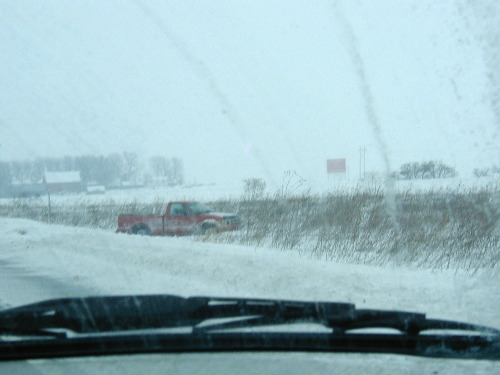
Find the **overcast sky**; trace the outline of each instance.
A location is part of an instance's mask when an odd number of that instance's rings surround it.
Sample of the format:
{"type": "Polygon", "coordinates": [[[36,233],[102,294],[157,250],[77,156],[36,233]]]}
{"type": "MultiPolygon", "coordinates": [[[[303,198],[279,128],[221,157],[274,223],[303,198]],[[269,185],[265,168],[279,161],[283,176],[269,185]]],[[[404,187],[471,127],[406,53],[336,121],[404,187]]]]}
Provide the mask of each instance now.
{"type": "Polygon", "coordinates": [[[226,182],[259,176],[271,182],[280,181],[285,170],[293,170],[312,182],[325,180],[327,158],[346,157],[350,178],[357,178],[360,146],[367,147],[367,171],[396,169],[404,162],[438,159],[456,167],[463,176],[476,167],[490,166],[499,159],[499,121],[492,102],[499,92],[492,71],[488,42],[479,7],[471,8],[467,1],[271,1],[55,1],[2,0],[0,6],[0,160],[135,151],[145,158],[156,154],[183,158],[187,182],[226,182]]]}

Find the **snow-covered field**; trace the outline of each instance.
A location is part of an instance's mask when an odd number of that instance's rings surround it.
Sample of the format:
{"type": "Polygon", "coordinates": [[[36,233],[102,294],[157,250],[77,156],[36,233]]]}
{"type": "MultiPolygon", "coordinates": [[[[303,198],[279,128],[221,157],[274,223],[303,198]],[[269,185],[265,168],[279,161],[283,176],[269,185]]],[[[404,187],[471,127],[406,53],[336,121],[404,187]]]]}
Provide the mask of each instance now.
{"type": "Polygon", "coordinates": [[[211,242],[227,242],[281,249],[293,249],[300,252],[339,261],[375,265],[389,264],[452,269],[459,268],[472,271],[486,267],[495,268],[498,263],[498,237],[495,205],[500,202],[496,180],[484,179],[477,183],[467,180],[450,179],[421,181],[398,181],[392,191],[399,204],[392,211],[389,199],[383,197],[384,186],[368,183],[349,186],[349,181],[337,182],[334,190],[315,185],[316,190],[304,190],[294,182],[291,189],[282,189],[278,195],[269,192],[266,199],[247,202],[240,186],[208,186],[113,190],[101,195],[53,195],[50,207],[48,197],[21,199],[5,199],[0,202],[0,216],[31,219],[44,222],[114,231],[118,215],[126,213],[144,214],[149,213],[162,214],[166,203],[171,200],[197,200],[209,202],[215,210],[238,213],[244,220],[246,230],[215,237],[211,242]],[[390,222],[390,215],[395,212],[401,227],[396,232],[390,222]]]}
{"type": "Polygon", "coordinates": [[[352,302],[361,307],[407,310],[425,312],[431,317],[463,320],[485,325],[500,326],[500,275],[497,270],[479,271],[473,275],[451,270],[444,271],[344,264],[310,258],[295,252],[288,252],[267,248],[257,248],[226,244],[212,244],[196,241],[192,238],[175,238],[141,237],[111,233],[102,230],[49,225],[27,220],[1,218],[0,223],[0,267],[6,267],[24,277],[23,282],[14,287],[13,280],[0,282],[0,305],[6,306],[32,302],[41,298],[62,297],[60,287],[67,291],[75,290],[79,294],[110,294],[165,293],[185,296],[206,295],[342,301],[352,302]],[[36,285],[30,286],[29,281],[50,280],[55,289],[36,294],[36,285]]]}
{"type": "MultiPolygon", "coordinates": [[[[172,200],[197,200],[206,202],[222,199],[240,199],[244,194],[243,182],[237,181],[232,184],[219,184],[188,186],[160,187],[149,187],[130,189],[118,189],[108,190],[103,194],[88,195],[82,194],[52,195],[51,202],[71,205],[108,203],[111,201],[118,204],[132,202],[145,203],[164,202],[172,200]]],[[[370,178],[364,181],[360,181],[356,179],[341,179],[312,184],[298,178],[290,180],[285,180],[277,184],[267,184],[264,194],[273,196],[278,192],[284,191],[288,194],[301,194],[305,192],[318,195],[335,192],[342,193],[358,190],[383,190],[387,188],[382,177],[370,178]],[[287,189],[283,187],[289,185],[287,189]]],[[[459,178],[416,180],[403,180],[395,181],[394,188],[395,193],[404,192],[416,193],[432,191],[454,191],[459,192],[484,189],[490,191],[498,191],[500,184],[500,179],[494,176],[481,178],[459,178]]],[[[0,204],[8,204],[13,200],[8,198],[0,199],[0,204]]],[[[47,197],[40,197],[39,201],[47,201],[47,197]]]]}

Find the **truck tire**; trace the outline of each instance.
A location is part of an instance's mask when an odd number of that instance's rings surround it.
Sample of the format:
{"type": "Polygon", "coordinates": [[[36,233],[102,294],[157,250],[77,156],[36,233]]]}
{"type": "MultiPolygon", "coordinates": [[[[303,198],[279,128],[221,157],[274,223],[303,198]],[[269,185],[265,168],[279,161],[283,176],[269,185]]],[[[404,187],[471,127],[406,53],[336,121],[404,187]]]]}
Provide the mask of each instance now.
{"type": "Polygon", "coordinates": [[[147,236],[151,235],[151,231],[150,231],[149,227],[148,227],[144,225],[140,225],[142,226],[137,226],[133,227],[132,232],[133,234],[145,236],[147,235],[147,236]]]}
{"type": "Polygon", "coordinates": [[[217,227],[213,224],[203,224],[201,230],[202,228],[202,234],[209,235],[211,235],[217,233],[217,227]]]}

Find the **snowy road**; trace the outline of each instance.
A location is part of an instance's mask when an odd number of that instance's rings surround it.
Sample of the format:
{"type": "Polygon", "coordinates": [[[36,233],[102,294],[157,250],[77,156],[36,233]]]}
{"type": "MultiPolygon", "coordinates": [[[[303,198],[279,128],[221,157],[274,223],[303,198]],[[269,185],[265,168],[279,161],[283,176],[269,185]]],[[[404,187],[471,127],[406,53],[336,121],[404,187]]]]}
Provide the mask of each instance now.
{"type": "Polygon", "coordinates": [[[11,307],[15,304],[26,304],[38,301],[42,299],[46,299],[61,298],[69,296],[84,296],[94,294],[96,292],[73,283],[69,283],[53,279],[47,276],[38,275],[37,273],[23,267],[16,266],[2,261],[0,264],[0,308],[6,308],[11,307]]]}
{"type": "Polygon", "coordinates": [[[11,219],[0,219],[0,303],[14,305],[30,302],[38,299],[99,294],[146,294],[157,293],[178,294],[183,296],[206,295],[340,301],[355,303],[359,307],[407,310],[425,312],[431,317],[463,320],[500,327],[499,272],[489,270],[469,276],[461,271],[440,271],[344,264],[312,258],[295,252],[235,245],[197,242],[192,238],[139,237],[90,229],[48,225],[27,220],[11,219]]]}

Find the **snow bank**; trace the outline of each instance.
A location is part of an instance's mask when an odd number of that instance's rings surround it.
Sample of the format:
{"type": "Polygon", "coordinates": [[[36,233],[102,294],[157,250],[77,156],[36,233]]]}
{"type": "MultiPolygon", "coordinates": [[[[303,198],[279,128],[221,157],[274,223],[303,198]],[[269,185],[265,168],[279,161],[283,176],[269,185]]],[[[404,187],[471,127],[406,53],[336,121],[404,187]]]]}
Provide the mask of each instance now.
{"type": "MultiPolygon", "coordinates": [[[[27,220],[11,219],[0,219],[0,268],[7,263],[19,272],[51,279],[65,285],[92,291],[92,294],[105,294],[166,293],[186,296],[206,295],[341,301],[354,303],[359,307],[424,311],[431,317],[465,320],[480,324],[499,326],[499,273],[495,271],[481,272],[471,275],[449,271],[436,271],[343,264],[310,258],[293,252],[285,252],[271,249],[199,242],[192,238],[175,238],[143,237],[110,233],[106,231],[44,224],[27,220]]],[[[31,302],[19,291],[19,295],[2,293],[0,298],[7,298],[10,305],[31,302]]],[[[28,297],[36,301],[36,294],[28,297]]]]}

